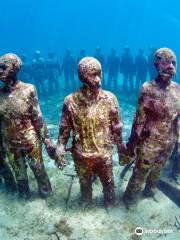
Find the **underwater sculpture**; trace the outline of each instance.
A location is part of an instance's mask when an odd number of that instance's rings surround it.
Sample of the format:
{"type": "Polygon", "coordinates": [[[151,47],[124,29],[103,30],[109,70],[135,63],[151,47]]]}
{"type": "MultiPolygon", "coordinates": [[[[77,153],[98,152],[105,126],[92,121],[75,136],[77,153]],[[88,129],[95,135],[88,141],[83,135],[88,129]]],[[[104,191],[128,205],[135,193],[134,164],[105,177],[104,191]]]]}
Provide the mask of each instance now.
{"type": "Polygon", "coordinates": [[[0,57],[0,79],[4,85],[0,91],[0,121],[2,142],[4,151],[14,171],[18,189],[20,196],[30,197],[30,191],[28,182],[27,169],[26,163],[28,163],[34,174],[38,184],[39,192],[42,197],[47,197],[52,191],[49,179],[45,170],[42,155],[42,144],[43,142],[50,157],[54,155],[55,148],[52,144],[48,134],[47,128],[43,120],[38,101],[35,88],[34,86],[17,80],[17,74],[21,67],[22,61],[16,54],[6,54],[0,57]]]}
{"type": "Polygon", "coordinates": [[[127,147],[128,154],[131,158],[135,157],[136,160],[134,169],[123,197],[124,202],[127,206],[134,202],[136,196],[142,188],[144,183],[146,183],[143,193],[147,197],[154,196],[157,182],[158,182],[160,176],[160,172],[166,161],[171,155],[176,143],[179,142],[179,136],[178,119],[180,115],[180,86],[171,80],[176,73],[176,56],[172,50],[165,48],[161,48],[155,52],[155,59],[154,63],[158,71],[158,75],[156,79],[149,82],[144,83],[139,98],[138,107],[132,128],[131,135],[127,147]]]}
{"type": "Polygon", "coordinates": [[[85,57],[78,63],[78,71],[79,79],[82,81],[83,85],[78,91],[66,97],[64,103],[62,115],[59,132],[58,142],[56,152],[56,163],[59,168],[63,168],[66,163],[64,155],[67,143],[70,136],[70,132],[72,131],[73,138],[72,143],[72,154],[74,161],[77,174],[79,178],[82,200],[85,204],[91,202],[92,198],[92,178],[95,174],[99,177],[103,187],[104,199],[104,204],[106,205],[114,203],[115,197],[114,182],[112,168],[112,152],[113,144],[117,145],[119,156],[120,159],[125,152],[125,148],[122,139],[122,122],[119,113],[118,103],[116,97],[111,93],[101,89],[102,70],[100,62],[92,57],[85,57]]]}

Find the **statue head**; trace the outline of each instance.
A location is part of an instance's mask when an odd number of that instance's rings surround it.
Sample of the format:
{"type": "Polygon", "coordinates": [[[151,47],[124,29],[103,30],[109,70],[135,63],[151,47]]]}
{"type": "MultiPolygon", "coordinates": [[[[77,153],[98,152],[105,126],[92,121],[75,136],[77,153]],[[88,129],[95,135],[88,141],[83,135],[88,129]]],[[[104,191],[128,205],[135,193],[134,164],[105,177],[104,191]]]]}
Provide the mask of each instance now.
{"type": "Polygon", "coordinates": [[[6,83],[10,82],[8,81],[16,80],[16,76],[22,65],[22,61],[21,60],[17,55],[12,53],[7,53],[9,54],[5,54],[0,57],[0,80],[6,83]]]}
{"type": "Polygon", "coordinates": [[[158,73],[158,74],[160,78],[161,79],[165,81],[169,81],[176,73],[176,56],[174,52],[171,49],[167,48],[159,48],[155,53],[154,64],[157,69],[158,73]]]}
{"type": "Polygon", "coordinates": [[[102,74],[102,68],[100,62],[96,59],[92,57],[85,57],[81,59],[78,65],[78,71],[79,79],[92,90],[95,89],[99,88],[101,86],[102,74]]]}

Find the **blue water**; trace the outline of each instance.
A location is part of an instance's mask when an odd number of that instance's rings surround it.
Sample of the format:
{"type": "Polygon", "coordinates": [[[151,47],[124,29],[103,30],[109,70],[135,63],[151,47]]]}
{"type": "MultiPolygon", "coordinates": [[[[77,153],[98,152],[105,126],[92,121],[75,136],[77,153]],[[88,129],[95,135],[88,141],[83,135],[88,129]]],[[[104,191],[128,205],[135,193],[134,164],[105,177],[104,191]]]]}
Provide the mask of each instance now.
{"type": "Polygon", "coordinates": [[[89,54],[93,54],[95,46],[100,45],[106,54],[112,46],[117,48],[120,53],[124,45],[128,44],[136,54],[137,48],[142,47],[148,50],[149,46],[153,45],[157,47],[162,47],[167,46],[173,49],[179,55],[180,50],[179,46],[180,38],[180,16],[179,12],[180,2],[177,0],[170,1],[166,0],[125,0],[75,0],[25,0],[8,0],[4,1],[0,0],[0,14],[1,24],[0,53],[11,52],[15,52],[19,54],[26,54],[31,56],[36,49],[40,49],[42,54],[46,56],[48,51],[55,51],[60,59],[66,48],[71,48],[76,55],[81,47],[85,48],[89,54]]]}

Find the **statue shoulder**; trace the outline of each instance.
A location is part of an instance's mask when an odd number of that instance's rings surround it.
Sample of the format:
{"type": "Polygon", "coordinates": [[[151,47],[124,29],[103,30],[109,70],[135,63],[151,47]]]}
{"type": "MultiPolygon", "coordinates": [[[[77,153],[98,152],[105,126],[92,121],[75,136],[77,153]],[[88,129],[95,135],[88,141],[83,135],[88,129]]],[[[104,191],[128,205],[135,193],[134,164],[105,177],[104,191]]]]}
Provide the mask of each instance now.
{"type": "Polygon", "coordinates": [[[141,94],[144,94],[152,92],[155,87],[156,89],[156,82],[153,80],[149,81],[148,81],[143,84],[141,90],[141,94]]]}
{"type": "Polygon", "coordinates": [[[108,91],[102,90],[102,94],[103,98],[104,98],[108,101],[106,102],[109,102],[112,103],[110,102],[118,104],[118,99],[117,98],[112,92],[108,91]]]}

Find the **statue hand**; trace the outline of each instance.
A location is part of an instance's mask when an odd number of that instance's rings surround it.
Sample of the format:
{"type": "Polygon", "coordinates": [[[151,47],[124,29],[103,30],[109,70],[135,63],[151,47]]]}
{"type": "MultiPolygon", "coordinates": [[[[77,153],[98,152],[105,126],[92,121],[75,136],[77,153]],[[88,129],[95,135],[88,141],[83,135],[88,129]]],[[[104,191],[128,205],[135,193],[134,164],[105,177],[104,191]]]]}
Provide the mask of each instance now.
{"type": "Polygon", "coordinates": [[[121,144],[118,148],[119,162],[120,165],[124,165],[128,164],[132,162],[132,160],[128,154],[127,151],[127,149],[124,144],[121,144]]]}
{"type": "Polygon", "coordinates": [[[57,145],[57,147],[55,153],[55,163],[57,167],[61,170],[63,170],[63,169],[66,165],[65,155],[64,146],[65,145],[57,145]]]}
{"type": "Polygon", "coordinates": [[[130,164],[135,160],[128,155],[125,155],[125,154],[119,159],[119,163],[122,167],[124,165],[130,164]]]}
{"type": "Polygon", "coordinates": [[[63,170],[66,165],[66,161],[64,155],[56,155],[55,160],[55,165],[61,170],[63,170]]]}
{"type": "Polygon", "coordinates": [[[126,145],[127,149],[126,156],[127,154],[130,158],[134,158],[135,156],[135,150],[136,148],[133,143],[127,143],[126,145]]]}
{"type": "Polygon", "coordinates": [[[127,151],[125,145],[124,144],[120,144],[118,147],[118,154],[120,159],[123,155],[124,157],[124,153],[125,155],[127,151]]]}
{"type": "Polygon", "coordinates": [[[56,149],[55,145],[50,142],[47,144],[46,145],[46,150],[50,158],[53,159],[55,158],[55,153],[56,149]]]}

